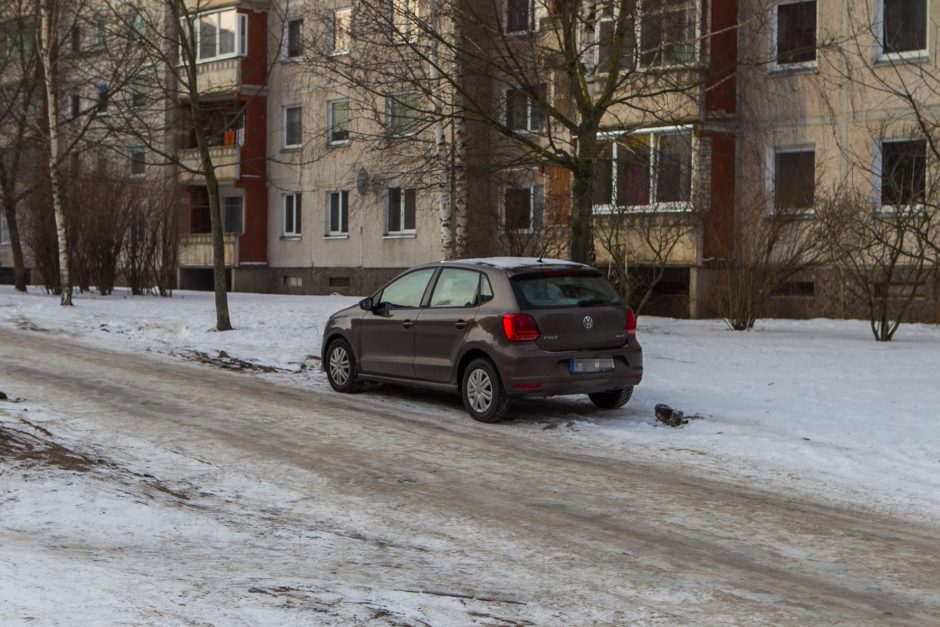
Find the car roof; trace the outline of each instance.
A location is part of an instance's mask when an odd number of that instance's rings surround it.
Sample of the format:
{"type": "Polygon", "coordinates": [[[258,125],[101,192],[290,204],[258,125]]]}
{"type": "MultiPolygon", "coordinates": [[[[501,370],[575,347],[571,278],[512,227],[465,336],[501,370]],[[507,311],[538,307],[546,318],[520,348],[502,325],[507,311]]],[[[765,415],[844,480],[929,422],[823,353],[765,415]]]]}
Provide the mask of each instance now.
{"type": "Polygon", "coordinates": [[[511,271],[516,271],[524,269],[534,269],[555,266],[564,266],[574,268],[590,268],[586,265],[566,260],[547,258],[525,257],[486,257],[454,260],[441,262],[449,265],[454,264],[473,266],[486,266],[511,271]]]}

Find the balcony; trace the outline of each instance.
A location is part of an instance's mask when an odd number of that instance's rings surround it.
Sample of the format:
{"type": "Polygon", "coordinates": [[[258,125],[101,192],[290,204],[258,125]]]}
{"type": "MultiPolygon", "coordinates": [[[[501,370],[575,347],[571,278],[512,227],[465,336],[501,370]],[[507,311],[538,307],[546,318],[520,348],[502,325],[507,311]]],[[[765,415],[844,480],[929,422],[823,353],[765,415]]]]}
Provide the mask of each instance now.
{"type": "MultiPolygon", "coordinates": [[[[223,145],[219,146],[213,146],[209,148],[211,158],[214,165],[216,178],[220,183],[236,181],[240,178],[240,155],[241,147],[237,145],[223,145]]],[[[198,149],[184,149],[179,152],[180,163],[184,168],[201,169],[200,157],[198,149]]],[[[205,184],[205,176],[181,169],[180,174],[180,183],[194,185],[205,184]]]]}
{"type": "Polygon", "coordinates": [[[241,85],[241,68],[242,58],[238,57],[200,63],[196,67],[197,76],[196,81],[198,91],[201,96],[210,96],[237,92],[241,85]]]}
{"type": "MultiPolygon", "coordinates": [[[[179,267],[213,267],[212,240],[211,233],[187,234],[181,238],[179,250],[179,267]]],[[[237,236],[233,233],[223,233],[223,241],[225,266],[230,268],[237,265],[237,236]]]]}

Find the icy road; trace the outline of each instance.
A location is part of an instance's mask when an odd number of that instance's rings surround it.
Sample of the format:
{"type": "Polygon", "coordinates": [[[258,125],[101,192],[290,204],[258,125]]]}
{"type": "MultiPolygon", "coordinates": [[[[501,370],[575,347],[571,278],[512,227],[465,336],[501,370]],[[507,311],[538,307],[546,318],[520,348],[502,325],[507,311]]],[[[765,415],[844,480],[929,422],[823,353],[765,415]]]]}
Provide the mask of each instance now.
{"type": "Polygon", "coordinates": [[[382,390],[347,396],[278,385],[252,375],[92,348],[38,333],[0,330],[0,384],[24,401],[0,404],[2,422],[50,445],[50,438],[82,458],[79,470],[50,469],[46,475],[18,467],[0,480],[0,623],[169,622],[231,624],[518,624],[733,623],[924,624],[940,622],[940,532],[936,527],[763,491],[760,483],[722,483],[673,466],[634,462],[622,453],[566,440],[542,440],[509,424],[483,425],[413,409],[382,390]]]}

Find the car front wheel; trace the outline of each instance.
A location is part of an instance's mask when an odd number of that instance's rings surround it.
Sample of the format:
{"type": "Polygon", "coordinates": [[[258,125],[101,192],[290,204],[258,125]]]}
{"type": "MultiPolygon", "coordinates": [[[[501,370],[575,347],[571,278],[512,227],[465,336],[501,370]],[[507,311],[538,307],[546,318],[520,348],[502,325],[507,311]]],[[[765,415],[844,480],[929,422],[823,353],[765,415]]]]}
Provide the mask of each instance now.
{"type": "Polygon", "coordinates": [[[325,369],[330,384],[337,392],[350,393],[360,390],[360,382],[357,375],[355,359],[350,346],[345,340],[340,338],[331,342],[327,351],[327,361],[325,369]]]}
{"type": "Polygon", "coordinates": [[[602,392],[588,394],[591,401],[598,407],[606,409],[615,409],[623,406],[631,399],[633,392],[633,386],[602,392]]]}
{"type": "Polygon", "coordinates": [[[462,379],[461,392],[462,401],[466,410],[474,420],[489,423],[497,422],[506,412],[508,405],[508,401],[495,368],[488,360],[482,358],[472,361],[464,372],[462,379]]]}

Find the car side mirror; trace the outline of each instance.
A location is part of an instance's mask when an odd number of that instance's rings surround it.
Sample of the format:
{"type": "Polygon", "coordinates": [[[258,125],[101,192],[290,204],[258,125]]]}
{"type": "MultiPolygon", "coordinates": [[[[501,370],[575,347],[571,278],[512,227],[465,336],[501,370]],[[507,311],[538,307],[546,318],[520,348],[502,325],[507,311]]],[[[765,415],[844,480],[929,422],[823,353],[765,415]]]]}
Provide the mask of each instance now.
{"type": "Polygon", "coordinates": [[[359,306],[362,310],[369,311],[373,311],[374,307],[374,303],[372,297],[368,297],[359,301],[359,306]]]}

